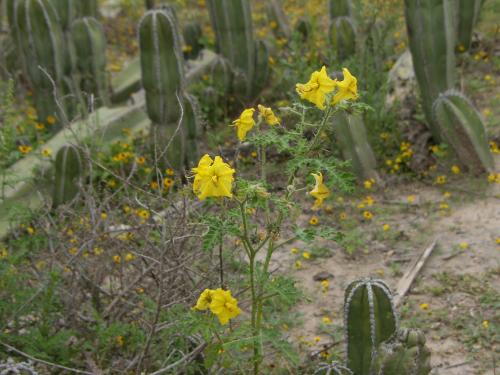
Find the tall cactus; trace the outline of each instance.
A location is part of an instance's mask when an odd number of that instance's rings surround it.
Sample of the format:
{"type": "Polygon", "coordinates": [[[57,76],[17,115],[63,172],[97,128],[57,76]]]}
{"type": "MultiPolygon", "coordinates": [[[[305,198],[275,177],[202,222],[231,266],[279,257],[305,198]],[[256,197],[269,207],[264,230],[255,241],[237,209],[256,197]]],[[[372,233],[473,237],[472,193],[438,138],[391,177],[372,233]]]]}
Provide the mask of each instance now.
{"type": "Polygon", "coordinates": [[[330,38],[333,49],[337,52],[337,56],[340,60],[344,60],[348,58],[354,54],[356,49],[356,37],[355,26],[352,18],[344,16],[340,16],[342,17],[337,17],[331,21],[330,30],[330,38]]]}
{"type": "Polygon", "coordinates": [[[80,17],[82,8],[81,4],[81,0],[50,0],[56,11],[61,25],[64,31],[69,31],[71,27],[73,21],[80,17]]]}
{"type": "Polygon", "coordinates": [[[364,123],[362,118],[356,115],[339,112],[333,118],[333,131],[342,152],[344,159],[350,161],[357,178],[362,181],[373,178],[377,178],[376,165],[376,159],[368,140],[364,123]]]}
{"type": "Polygon", "coordinates": [[[81,15],[84,16],[97,18],[98,16],[98,0],[79,0],[80,3],[81,1],[81,15]]]}
{"type": "Polygon", "coordinates": [[[458,45],[460,50],[469,50],[472,40],[473,30],[478,21],[481,8],[484,0],[458,0],[459,5],[458,14],[458,45]]]}
{"type": "Polygon", "coordinates": [[[266,8],[267,19],[273,30],[273,33],[278,37],[289,38],[291,35],[291,30],[290,26],[289,21],[284,11],[280,0],[272,0],[267,3],[266,8]]]}
{"type": "Polygon", "coordinates": [[[351,14],[351,7],[350,0],[328,0],[329,12],[329,17],[331,21],[335,18],[340,17],[349,17],[351,14]]]}
{"type": "Polygon", "coordinates": [[[71,29],[71,33],[74,45],[79,47],[76,50],[76,65],[79,75],[79,81],[81,90],[85,93],[92,94],[97,98],[98,104],[108,105],[109,101],[108,78],[106,71],[106,41],[104,31],[100,23],[94,17],[84,17],[73,22],[71,29]]]}
{"type": "Polygon", "coordinates": [[[197,99],[193,96],[185,93],[184,98],[184,110],[183,125],[186,130],[186,145],[189,152],[186,153],[186,164],[188,168],[192,168],[199,159],[198,144],[201,130],[200,117],[200,113],[201,113],[197,99]]]}
{"type": "Polygon", "coordinates": [[[376,357],[377,347],[383,342],[394,338],[398,328],[398,319],[389,287],[381,280],[366,278],[352,282],[346,290],[344,312],[347,360],[347,367],[356,375],[369,375],[371,367],[376,357]]]}
{"type": "Polygon", "coordinates": [[[186,59],[196,59],[203,48],[203,46],[200,41],[202,35],[202,31],[200,25],[196,22],[189,22],[184,26],[183,31],[184,40],[185,46],[185,51],[184,56],[185,54],[186,59]]]}
{"type": "Polygon", "coordinates": [[[177,27],[174,15],[168,9],[148,11],[140,22],[139,31],[140,57],[141,61],[142,81],[146,96],[146,106],[148,115],[153,124],[152,131],[153,140],[155,145],[155,158],[159,158],[174,168],[179,170],[183,167],[185,158],[185,130],[180,122],[183,113],[184,75],[183,59],[177,27]]]}
{"type": "Polygon", "coordinates": [[[53,94],[54,86],[59,95],[62,94],[62,84],[65,65],[64,40],[62,30],[57,18],[57,14],[49,0],[19,0],[16,17],[20,46],[26,62],[26,68],[28,77],[34,90],[34,100],[40,122],[46,122],[49,116],[62,117],[53,94]]]}
{"type": "Polygon", "coordinates": [[[378,348],[376,360],[372,370],[374,375],[427,375],[431,372],[430,360],[431,354],[429,350],[425,345],[425,337],[420,331],[403,329],[398,334],[398,338],[390,342],[384,343],[378,348]]]}
{"type": "Polygon", "coordinates": [[[269,58],[269,48],[266,42],[261,40],[257,40],[255,48],[255,69],[256,67],[255,78],[252,84],[252,94],[254,98],[261,92],[268,82],[270,77],[269,58]]]}
{"type": "Polygon", "coordinates": [[[246,97],[251,97],[252,93],[252,84],[255,74],[255,44],[253,34],[250,0],[207,0],[212,25],[215,31],[217,42],[217,48],[220,54],[228,60],[235,71],[235,75],[239,77],[240,80],[245,82],[245,93],[246,97]]]}
{"type": "Polygon", "coordinates": [[[79,190],[79,179],[81,179],[83,175],[84,167],[82,154],[78,148],[72,145],[68,145],[61,147],[56,156],[55,165],[55,176],[53,198],[53,207],[55,208],[62,204],[70,203],[76,196],[79,190]]]}
{"type": "Polygon", "coordinates": [[[480,115],[468,98],[459,92],[454,90],[450,90],[441,94],[434,103],[433,112],[435,121],[439,126],[445,139],[453,148],[459,160],[473,172],[490,171],[494,169],[494,163],[492,155],[489,148],[486,130],[480,115]]]}
{"type": "Polygon", "coordinates": [[[432,106],[439,94],[454,87],[456,76],[455,49],[456,43],[456,20],[457,0],[405,0],[405,13],[409,45],[412,55],[413,63],[423,102],[423,107],[430,130],[437,141],[442,141],[441,133],[432,116],[432,106]]]}

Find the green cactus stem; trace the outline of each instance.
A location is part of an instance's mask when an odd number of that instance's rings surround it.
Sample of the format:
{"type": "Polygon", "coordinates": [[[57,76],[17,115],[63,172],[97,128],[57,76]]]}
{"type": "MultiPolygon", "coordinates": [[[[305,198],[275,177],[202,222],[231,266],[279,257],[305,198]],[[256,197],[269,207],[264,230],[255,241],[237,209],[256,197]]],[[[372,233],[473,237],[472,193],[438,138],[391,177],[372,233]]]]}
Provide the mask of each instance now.
{"type": "Polygon", "coordinates": [[[377,358],[372,370],[374,375],[428,375],[431,370],[430,360],[432,355],[429,350],[425,345],[425,336],[418,330],[414,330],[402,329],[398,334],[396,339],[380,345],[377,351],[377,358]]]}
{"type": "Polygon", "coordinates": [[[266,42],[260,40],[256,42],[255,51],[255,68],[256,66],[255,78],[252,84],[252,93],[253,97],[257,97],[262,91],[266,86],[269,80],[270,75],[269,60],[269,48],[266,42]]]}
{"type": "Polygon", "coordinates": [[[478,173],[485,171],[492,171],[494,168],[494,163],[492,155],[490,151],[485,126],[480,115],[470,100],[461,93],[455,90],[450,90],[441,94],[436,100],[434,104],[433,111],[435,121],[439,126],[442,132],[445,141],[451,145],[457,157],[461,162],[465,166],[471,171],[478,173]]]}
{"type": "Polygon", "coordinates": [[[266,8],[266,12],[269,23],[276,37],[289,39],[292,33],[289,21],[284,11],[280,0],[272,0],[267,3],[266,8]]]}
{"type": "Polygon", "coordinates": [[[55,163],[55,176],[53,198],[53,209],[63,204],[68,204],[75,198],[79,191],[79,184],[80,184],[84,169],[82,153],[78,148],[72,145],[68,145],[61,147],[57,153],[55,163]]]}
{"type": "Polygon", "coordinates": [[[441,141],[442,137],[439,127],[435,122],[432,113],[432,107],[439,94],[454,87],[456,76],[456,61],[455,57],[456,35],[456,23],[457,13],[456,0],[405,0],[405,13],[409,45],[412,55],[414,67],[423,102],[423,107],[429,127],[436,141],[441,141]]]}
{"type": "Polygon", "coordinates": [[[458,40],[457,42],[459,51],[466,51],[470,49],[472,38],[474,28],[478,21],[480,13],[481,8],[483,4],[484,0],[457,0],[459,8],[458,11],[458,40]]]}
{"type": "Polygon", "coordinates": [[[201,112],[198,101],[194,96],[185,93],[184,98],[184,110],[183,125],[186,130],[186,148],[190,151],[186,153],[186,166],[190,168],[194,167],[199,160],[198,142],[201,134],[201,112]]]}
{"type": "Polygon", "coordinates": [[[338,17],[332,20],[330,27],[330,38],[333,48],[336,52],[337,56],[340,60],[344,60],[348,58],[354,54],[356,49],[356,35],[354,23],[350,17],[343,17],[338,17]]]}
{"type": "Polygon", "coordinates": [[[333,116],[333,131],[336,139],[340,147],[343,156],[345,160],[350,161],[354,172],[360,181],[368,180],[372,178],[377,179],[378,177],[376,170],[377,165],[375,156],[369,143],[363,119],[358,115],[339,112],[333,116]]]}
{"type": "Polygon", "coordinates": [[[330,21],[333,21],[335,18],[340,17],[348,17],[351,15],[351,11],[350,6],[351,8],[350,0],[330,0],[328,1],[329,9],[329,13],[330,21]]]}
{"type": "Polygon", "coordinates": [[[394,306],[392,294],[388,286],[381,280],[365,278],[352,282],[346,290],[345,295],[344,313],[347,361],[346,366],[356,375],[370,375],[370,369],[376,357],[377,347],[383,342],[394,338],[398,328],[398,317],[394,306]]]}
{"type": "Polygon", "coordinates": [[[243,83],[237,86],[243,86],[245,95],[248,99],[252,94],[252,84],[255,74],[255,44],[253,34],[250,0],[207,0],[211,20],[216,36],[218,52],[229,61],[238,79],[243,83]]]}
{"type": "Polygon", "coordinates": [[[81,12],[81,16],[88,17],[92,17],[97,18],[98,16],[98,0],[79,0],[81,3],[81,9],[80,7],[81,12]]]}
{"type": "Polygon", "coordinates": [[[186,59],[196,59],[203,48],[203,46],[200,41],[202,36],[202,32],[201,28],[199,24],[195,22],[189,22],[184,26],[183,30],[184,44],[185,42],[184,49],[184,55],[186,59]]]}
{"type": "Polygon", "coordinates": [[[85,17],[77,20],[72,24],[71,33],[74,45],[79,47],[76,50],[76,66],[78,71],[79,85],[81,90],[88,95],[92,94],[96,98],[97,106],[109,104],[109,93],[108,76],[106,70],[106,41],[104,31],[100,23],[94,17],[85,17]]]}

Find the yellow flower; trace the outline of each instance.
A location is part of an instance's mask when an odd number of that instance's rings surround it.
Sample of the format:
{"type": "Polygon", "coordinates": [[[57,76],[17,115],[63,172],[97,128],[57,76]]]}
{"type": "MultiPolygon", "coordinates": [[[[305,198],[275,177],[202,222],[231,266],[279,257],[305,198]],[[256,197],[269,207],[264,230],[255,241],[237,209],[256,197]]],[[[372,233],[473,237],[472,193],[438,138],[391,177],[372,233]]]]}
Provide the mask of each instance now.
{"type": "Polygon", "coordinates": [[[46,120],[49,125],[52,125],[56,123],[56,118],[53,116],[49,115],[46,120]]]}
{"type": "Polygon", "coordinates": [[[407,201],[408,203],[412,203],[414,202],[416,198],[415,195],[411,195],[407,196],[407,201]]]}
{"type": "Polygon", "coordinates": [[[193,309],[200,310],[207,310],[209,307],[212,301],[212,296],[214,291],[209,289],[205,289],[200,295],[196,304],[193,308],[193,309]]]}
{"type": "Polygon", "coordinates": [[[320,71],[316,71],[311,74],[310,79],[307,83],[303,84],[296,84],[296,92],[300,95],[301,99],[306,100],[316,105],[319,109],[324,110],[325,106],[326,95],[332,92],[335,88],[337,84],[337,80],[332,80],[327,74],[325,65],[323,66],[320,71]]]}
{"type": "Polygon", "coordinates": [[[138,216],[142,218],[143,219],[147,219],[151,216],[150,215],[149,211],[142,209],[136,212],[138,216]]]}
{"type": "Polygon", "coordinates": [[[255,119],[254,121],[253,116],[255,109],[253,108],[249,108],[244,110],[241,114],[239,118],[233,121],[233,125],[237,127],[237,135],[240,141],[243,141],[247,133],[253,128],[255,124],[255,119]]]}
{"type": "Polygon", "coordinates": [[[290,250],[292,254],[297,254],[299,250],[298,248],[294,247],[290,250]]]}
{"type": "Polygon", "coordinates": [[[428,310],[429,308],[429,304],[427,303],[423,303],[419,305],[420,309],[424,310],[428,310]]]}
{"type": "Polygon", "coordinates": [[[170,178],[166,178],[163,180],[163,184],[164,188],[169,189],[172,185],[173,187],[174,181],[174,180],[170,178]]]}
{"type": "Polygon", "coordinates": [[[309,260],[311,256],[311,254],[309,252],[305,251],[302,253],[302,257],[307,260],[309,260]]]}
{"type": "Polygon", "coordinates": [[[449,208],[449,205],[446,203],[440,203],[439,208],[443,210],[445,210],[449,208]]]}
{"type": "Polygon", "coordinates": [[[46,157],[50,157],[52,154],[52,150],[50,148],[46,148],[41,151],[42,156],[46,157]]]}
{"type": "Polygon", "coordinates": [[[332,322],[332,321],[328,316],[324,316],[322,319],[323,323],[326,324],[331,324],[332,322]]]}
{"type": "Polygon", "coordinates": [[[130,253],[127,253],[125,257],[125,261],[127,262],[131,261],[135,259],[135,255],[129,252],[130,253]]]}
{"type": "Polygon", "coordinates": [[[461,242],[460,244],[459,242],[459,247],[464,250],[468,248],[469,246],[470,245],[466,242],[461,242]]]}
{"type": "Polygon", "coordinates": [[[341,220],[342,221],[347,219],[347,213],[345,212],[343,212],[339,214],[339,220],[341,220]]]}
{"type": "Polygon", "coordinates": [[[343,68],[343,73],[344,79],[337,83],[338,90],[336,94],[334,95],[332,103],[334,105],[344,100],[355,100],[358,98],[357,87],[357,79],[353,76],[351,74],[347,68],[343,68]]]}
{"type": "Polygon", "coordinates": [[[390,225],[388,224],[384,224],[383,227],[383,231],[389,231],[390,229],[390,225]]]}
{"type": "Polygon", "coordinates": [[[3,259],[7,258],[9,255],[9,254],[7,249],[3,248],[4,249],[0,249],[0,260],[3,259]]]}
{"type": "Polygon", "coordinates": [[[369,207],[373,205],[375,202],[372,196],[368,196],[364,198],[363,203],[367,206],[369,207]]]}
{"type": "Polygon", "coordinates": [[[232,197],[232,184],[234,180],[233,174],[236,172],[228,164],[223,162],[223,160],[220,156],[216,156],[214,160],[206,153],[199,161],[198,167],[191,169],[195,174],[193,185],[193,191],[201,201],[209,197],[232,197]]]}
{"type": "Polygon", "coordinates": [[[374,183],[374,180],[372,179],[368,180],[365,180],[363,184],[364,186],[367,190],[371,189],[374,183]]]}
{"type": "Polygon", "coordinates": [[[441,175],[436,178],[435,183],[441,185],[446,183],[446,177],[445,175],[441,175]]]}
{"type": "Polygon", "coordinates": [[[268,125],[272,126],[277,125],[279,125],[280,121],[280,119],[276,116],[271,108],[263,106],[264,105],[259,104],[258,107],[259,112],[262,117],[268,125]]]}
{"type": "Polygon", "coordinates": [[[312,209],[315,210],[319,209],[323,204],[324,199],[325,199],[330,195],[330,191],[329,190],[323,182],[323,176],[321,172],[317,174],[312,173],[313,178],[314,176],[315,182],[315,186],[313,190],[308,193],[315,198],[316,198],[316,200],[314,204],[312,209]]]}
{"type": "Polygon", "coordinates": [[[363,217],[367,220],[371,220],[373,218],[373,214],[369,211],[364,211],[363,213],[363,217]]]}
{"type": "Polygon", "coordinates": [[[295,267],[297,270],[302,268],[302,262],[298,260],[295,262],[295,267]]]}
{"type": "Polygon", "coordinates": [[[488,320],[484,320],[482,323],[482,325],[484,329],[488,329],[489,327],[489,322],[488,320]]]}
{"type": "Polygon", "coordinates": [[[459,167],[460,166],[454,165],[451,168],[451,172],[454,174],[459,174],[461,171],[459,167]]]}
{"type": "Polygon", "coordinates": [[[108,216],[106,212],[105,214],[104,212],[100,214],[101,219],[107,219],[108,216]]]}
{"type": "Polygon", "coordinates": [[[322,280],[321,283],[324,293],[325,292],[329,289],[329,281],[327,280],[322,280]]]}
{"type": "Polygon", "coordinates": [[[141,156],[136,158],[136,163],[139,165],[143,165],[146,161],[145,157],[141,156]]]}
{"type": "Polygon", "coordinates": [[[40,131],[45,129],[45,125],[43,123],[39,123],[39,122],[35,124],[35,128],[40,131]]]}
{"type": "Polygon", "coordinates": [[[115,339],[116,345],[120,347],[124,345],[124,337],[122,336],[116,336],[115,339]]]}
{"type": "Polygon", "coordinates": [[[317,216],[312,216],[309,221],[310,224],[313,225],[317,225],[319,222],[319,220],[317,216]]]}
{"type": "Polygon", "coordinates": [[[174,174],[174,170],[170,168],[167,168],[165,172],[167,176],[173,176],[174,174]]]}
{"type": "Polygon", "coordinates": [[[32,147],[30,146],[24,145],[20,145],[19,144],[18,149],[22,154],[27,154],[31,152],[32,151],[32,147]]]}
{"type": "Polygon", "coordinates": [[[152,181],[150,184],[151,189],[156,190],[157,190],[159,186],[157,182],[156,181],[152,181]]]}
{"type": "Polygon", "coordinates": [[[238,307],[238,302],[231,294],[229,290],[224,290],[220,288],[214,290],[211,297],[211,302],[209,307],[211,312],[217,316],[221,325],[225,325],[232,319],[239,315],[241,311],[238,307]]]}
{"type": "Polygon", "coordinates": [[[113,261],[117,264],[121,263],[121,256],[119,255],[114,255],[113,257],[113,261]]]}

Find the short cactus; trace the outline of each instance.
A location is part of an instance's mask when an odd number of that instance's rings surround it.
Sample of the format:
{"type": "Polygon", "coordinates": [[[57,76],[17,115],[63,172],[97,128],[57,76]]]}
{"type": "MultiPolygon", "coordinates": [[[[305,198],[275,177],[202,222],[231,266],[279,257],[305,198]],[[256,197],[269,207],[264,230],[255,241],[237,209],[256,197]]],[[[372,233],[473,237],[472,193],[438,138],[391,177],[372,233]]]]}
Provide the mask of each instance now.
{"type": "Polygon", "coordinates": [[[433,107],[434,120],[439,126],[446,142],[450,144],[454,150],[458,159],[473,172],[490,171],[494,169],[494,163],[492,155],[489,148],[486,130],[480,115],[468,98],[459,92],[454,90],[450,90],[441,94],[436,100],[433,107]]]}
{"type": "Polygon", "coordinates": [[[398,334],[396,339],[380,345],[377,351],[377,357],[372,370],[373,375],[427,375],[431,372],[430,360],[431,354],[429,350],[425,345],[425,337],[419,330],[412,330],[402,329],[398,334]]]}
{"type": "Polygon", "coordinates": [[[350,161],[354,172],[360,181],[362,181],[373,178],[377,178],[376,165],[377,165],[375,156],[369,143],[363,119],[357,115],[340,112],[333,116],[333,132],[342,152],[344,159],[350,161]]]}
{"type": "Polygon", "coordinates": [[[244,88],[244,96],[250,98],[252,94],[252,84],[255,74],[255,44],[253,34],[250,0],[207,0],[211,21],[216,35],[218,52],[229,61],[238,79],[241,83],[238,88],[244,88]]]}
{"type": "Polygon", "coordinates": [[[79,179],[82,179],[84,168],[82,152],[76,147],[72,145],[67,145],[62,147],[61,147],[57,153],[55,163],[55,176],[53,198],[53,207],[55,208],[62,204],[66,204],[71,202],[75,198],[79,191],[79,179]]]}
{"type": "Polygon", "coordinates": [[[342,17],[337,17],[331,21],[330,30],[330,37],[333,48],[336,52],[337,56],[340,60],[344,60],[350,57],[355,53],[356,41],[356,37],[355,26],[353,21],[351,17],[340,16],[342,17]]]}
{"type": "Polygon", "coordinates": [[[350,0],[328,0],[329,11],[329,15],[330,21],[332,21],[336,18],[339,17],[349,17],[351,14],[351,7],[350,0]]]}
{"type": "Polygon", "coordinates": [[[414,68],[421,93],[425,115],[432,134],[436,141],[442,141],[442,136],[440,130],[434,120],[432,113],[432,106],[439,94],[454,87],[457,73],[456,68],[455,50],[456,42],[456,0],[405,0],[405,12],[409,45],[412,55],[414,68]]]}
{"type": "Polygon", "coordinates": [[[458,0],[458,38],[457,43],[460,51],[465,51],[470,49],[471,42],[472,40],[473,30],[478,21],[481,8],[483,4],[484,0],[458,0]]]}
{"type": "Polygon", "coordinates": [[[233,74],[230,64],[225,58],[218,56],[213,63],[210,68],[210,74],[213,87],[217,90],[219,94],[224,94],[229,92],[232,86],[233,74]]]}
{"type": "Polygon", "coordinates": [[[291,35],[291,30],[289,22],[287,17],[284,11],[280,0],[272,0],[267,3],[266,8],[266,12],[268,21],[272,29],[274,34],[278,37],[284,38],[288,39],[291,35]]]}
{"type": "Polygon", "coordinates": [[[202,32],[201,28],[199,24],[195,22],[189,22],[184,26],[183,30],[184,42],[185,43],[184,50],[184,55],[186,59],[196,59],[203,48],[203,46],[200,41],[202,36],[202,32]]]}
{"type": "Polygon", "coordinates": [[[107,105],[109,102],[109,96],[108,77],[106,71],[106,41],[104,31],[101,25],[95,18],[89,17],[85,17],[77,20],[72,24],[71,33],[74,45],[79,46],[76,50],[76,66],[81,90],[88,95],[92,94],[97,99],[97,103],[107,105]]]}
{"type": "Polygon", "coordinates": [[[167,9],[148,11],[140,22],[139,30],[142,82],[145,92],[147,113],[153,124],[152,132],[155,149],[155,158],[159,159],[175,169],[180,170],[184,166],[185,132],[181,122],[183,114],[183,100],[185,82],[183,60],[176,20],[172,12],[167,9]]]}
{"type": "Polygon", "coordinates": [[[345,295],[344,315],[346,340],[347,366],[354,375],[369,375],[371,367],[376,357],[378,345],[395,337],[398,327],[398,319],[394,305],[392,294],[388,286],[381,280],[365,278],[352,282],[346,290],[345,295]]]}

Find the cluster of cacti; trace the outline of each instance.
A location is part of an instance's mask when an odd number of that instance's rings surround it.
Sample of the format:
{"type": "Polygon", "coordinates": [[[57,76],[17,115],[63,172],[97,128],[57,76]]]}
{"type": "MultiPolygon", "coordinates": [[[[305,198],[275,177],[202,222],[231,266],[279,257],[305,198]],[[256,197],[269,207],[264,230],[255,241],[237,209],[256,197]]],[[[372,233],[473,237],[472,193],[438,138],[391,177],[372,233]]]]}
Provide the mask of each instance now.
{"type": "Polygon", "coordinates": [[[88,95],[92,94],[96,99],[98,105],[101,104],[107,105],[109,102],[109,96],[108,77],[106,71],[106,40],[103,28],[99,22],[93,17],[84,17],[73,22],[71,28],[71,33],[73,44],[79,47],[76,50],[76,74],[79,86],[83,93],[88,95]]]}
{"type": "Polygon", "coordinates": [[[433,110],[434,121],[439,127],[444,137],[456,153],[457,158],[473,172],[477,172],[490,171],[494,169],[494,163],[492,155],[489,149],[488,140],[484,124],[480,115],[468,98],[453,89],[440,94],[434,103],[433,110]]]}
{"type": "Polygon", "coordinates": [[[190,141],[189,153],[195,153],[194,147],[196,135],[196,127],[191,120],[196,113],[193,107],[193,101],[185,93],[185,82],[183,60],[179,33],[175,16],[169,7],[158,10],[148,11],[140,22],[139,35],[142,81],[145,92],[147,113],[153,124],[151,131],[153,142],[155,159],[175,169],[180,170],[185,166],[188,138],[190,141]]]}
{"type": "Polygon", "coordinates": [[[262,74],[261,70],[268,72],[268,52],[267,47],[254,41],[250,4],[249,0],[207,0],[211,21],[216,35],[218,52],[229,61],[233,71],[234,79],[233,81],[234,85],[233,89],[236,94],[246,99],[250,99],[257,94],[262,85],[266,83],[262,81],[257,82],[257,79],[267,79],[268,74],[262,74]]]}
{"type": "Polygon", "coordinates": [[[399,323],[393,300],[393,296],[387,284],[381,280],[368,278],[353,281],[347,288],[345,292],[344,318],[346,347],[346,366],[341,366],[336,363],[328,364],[321,364],[315,374],[360,375],[428,375],[431,369],[430,364],[430,352],[425,345],[425,338],[419,330],[398,329],[399,323]]]}
{"type": "Polygon", "coordinates": [[[339,59],[344,60],[348,58],[354,54],[356,49],[356,30],[354,20],[351,16],[351,7],[350,0],[329,0],[329,11],[330,21],[329,34],[331,43],[339,59]]]}
{"type": "Polygon", "coordinates": [[[382,344],[377,351],[377,356],[372,371],[374,375],[427,375],[431,370],[430,360],[431,354],[429,350],[425,345],[425,337],[420,331],[416,330],[403,329],[398,332],[397,337],[392,341],[382,344]]]}
{"type": "Polygon", "coordinates": [[[186,59],[193,59],[197,58],[203,48],[203,44],[201,43],[202,31],[200,25],[196,22],[188,22],[183,28],[184,44],[184,55],[186,59]]]}
{"type": "Polygon", "coordinates": [[[459,8],[458,11],[458,28],[457,43],[459,51],[465,51],[470,49],[471,42],[472,40],[473,30],[479,18],[480,11],[483,4],[485,0],[457,0],[459,8]]]}
{"type": "Polygon", "coordinates": [[[289,38],[291,34],[291,30],[289,22],[287,17],[284,11],[280,0],[272,0],[267,3],[266,8],[266,12],[268,21],[272,29],[274,34],[278,37],[285,38],[289,38]]]}
{"type": "Polygon", "coordinates": [[[84,169],[83,156],[81,151],[76,146],[70,145],[62,146],[57,153],[55,163],[55,176],[53,196],[53,207],[55,208],[62,204],[66,204],[71,202],[75,198],[79,191],[79,185],[83,176],[84,169]]]}
{"type": "Polygon", "coordinates": [[[377,166],[375,155],[369,143],[364,122],[361,116],[354,114],[350,114],[343,112],[339,112],[333,116],[333,132],[342,152],[344,159],[350,161],[354,172],[360,181],[368,180],[373,178],[377,178],[376,166],[377,166]]]}
{"type": "Polygon", "coordinates": [[[412,55],[415,73],[420,88],[425,115],[432,134],[436,141],[442,141],[442,134],[432,115],[432,107],[439,94],[454,87],[456,76],[455,50],[456,42],[456,5],[455,0],[405,0],[405,12],[409,45],[412,55]]]}

